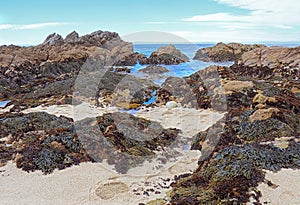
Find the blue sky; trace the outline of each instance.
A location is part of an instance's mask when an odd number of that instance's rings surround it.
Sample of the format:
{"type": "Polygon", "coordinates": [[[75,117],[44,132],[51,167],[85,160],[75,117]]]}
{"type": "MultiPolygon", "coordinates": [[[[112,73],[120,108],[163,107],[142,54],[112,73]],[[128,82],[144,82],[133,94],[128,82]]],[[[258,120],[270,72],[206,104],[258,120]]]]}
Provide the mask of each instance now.
{"type": "Polygon", "coordinates": [[[172,33],[193,42],[220,42],[218,41],[230,42],[234,41],[239,42],[284,41],[299,41],[300,35],[300,1],[296,0],[204,0],[100,0],[53,0],[49,1],[27,0],[0,0],[0,44],[38,44],[42,42],[48,34],[55,32],[61,34],[63,37],[75,29],[81,35],[98,30],[106,30],[118,32],[122,36],[143,31],[158,31],[172,33]]]}

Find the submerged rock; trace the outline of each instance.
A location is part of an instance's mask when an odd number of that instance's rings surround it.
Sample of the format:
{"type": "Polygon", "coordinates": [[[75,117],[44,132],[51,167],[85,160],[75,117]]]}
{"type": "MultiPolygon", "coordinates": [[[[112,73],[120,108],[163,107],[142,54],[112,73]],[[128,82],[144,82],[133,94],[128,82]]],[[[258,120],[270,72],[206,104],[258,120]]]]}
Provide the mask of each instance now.
{"type": "Polygon", "coordinates": [[[168,72],[170,71],[165,67],[161,66],[150,65],[144,68],[139,70],[139,72],[150,73],[154,74],[158,74],[168,72]]]}

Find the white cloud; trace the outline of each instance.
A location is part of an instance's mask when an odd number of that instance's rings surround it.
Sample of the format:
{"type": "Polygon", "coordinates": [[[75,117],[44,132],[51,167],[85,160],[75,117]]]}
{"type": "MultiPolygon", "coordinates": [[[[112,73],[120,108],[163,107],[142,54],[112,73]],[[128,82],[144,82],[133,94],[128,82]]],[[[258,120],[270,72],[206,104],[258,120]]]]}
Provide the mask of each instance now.
{"type": "Polygon", "coordinates": [[[0,24],[0,30],[8,29],[12,29],[14,26],[15,25],[7,24],[0,24]]]}
{"type": "Polygon", "coordinates": [[[70,23],[54,22],[47,22],[45,23],[29,24],[25,24],[21,25],[17,24],[0,24],[0,30],[9,30],[7,29],[13,30],[17,30],[34,29],[44,28],[47,27],[60,26],[65,25],[70,23]]]}
{"type": "Polygon", "coordinates": [[[216,22],[219,21],[223,22],[230,21],[244,21],[242,20],[248,17],[244,16],[238,16],[232,15],[228,13],[212,13],[214,14],[200,15],[194,16],[190,18],[186,18],[182,20],[187,21],[195,22],[193,21],[199,22],[216,21],[216,22]]]}
{"type": "Polygon", "coordinates": [[[288,41],[292,41],[297,39],[299,35],[299,33],[291,33],[283,35],[284,34],[278,33],[270,33],[266,31],[256,30],[250,30],[246,32],[242,30],[216,30],[212,31],[192,32],[187,36],[181,36],[192,42],[221,42],[219,41],[226,42],[246,42],[244,43],[271,41],[282,41],[280,42],[288,41]]]}
{"type": "Polygon", "coordinates": [[[275,25],[275,27],[283,29],[292,29],[293,27],[292,26],[280,25],[275,25]]]}
{"type": "MultiPolygon", "coordinates": [[[[242,15],[236,15],[229,13],[223,12],[219,13],[215,13],[204,15],[199,15],[188,18],[182,19],[183,21],[194,22],[210,22],[214,23],[217,22],[222,23],[231,22],[232,28],[234,27],[239,28],[239,26],[235,26],[234,24],[244,23],[246,25],[247,23],[251,27],[255,26],[259,27],[264,26],[274,27],[284,29],[290,29],[296,26],[300,26],[300,0],[287,0],[283,1],[265,0],[214,0],[221,4],[225,4],[233,7],[237,7],[243,9],[249,10],[248,14],[242,15]]],[[[248,28],[243,26],[244,29],[248,28]]]]}

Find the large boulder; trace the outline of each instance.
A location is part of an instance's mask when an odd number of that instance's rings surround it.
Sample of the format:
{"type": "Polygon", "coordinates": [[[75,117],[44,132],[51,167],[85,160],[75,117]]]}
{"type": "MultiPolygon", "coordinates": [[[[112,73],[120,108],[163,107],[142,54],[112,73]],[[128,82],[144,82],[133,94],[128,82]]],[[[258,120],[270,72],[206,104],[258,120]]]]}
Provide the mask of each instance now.
{"type": "Polygon", "coordinates": [[[158,48],[156,52],[151,53],[151,54],[147,61],[147,64],[161,64],[170,65],[183,63],[189,61],[189,58],[179,50],[173,45],[168,45],[158,48]]]}

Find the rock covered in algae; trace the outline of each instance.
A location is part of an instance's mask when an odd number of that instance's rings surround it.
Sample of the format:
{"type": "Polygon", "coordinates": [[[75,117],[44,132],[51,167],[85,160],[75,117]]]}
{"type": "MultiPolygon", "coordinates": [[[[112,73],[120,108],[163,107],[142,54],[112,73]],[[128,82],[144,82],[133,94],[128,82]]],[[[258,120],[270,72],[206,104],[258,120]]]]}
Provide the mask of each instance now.
{"type": "Polygon", "coordinates": [[[42,112],[35,112],[37,113],[21,114],[14,114],[2,115],[0,118],[0,124],[1,130],[0,134],[1,138],[9,136],[5,142],[1,144],[1,161],[6,160],[15,160],[17,167],[27,171],[41,170],[45,174],[53,172],[54,168],[63,169],[74,164],[78,164],[81,162],[91,161],[90,157],[85,152],[74,130],[73,122],[71,119],[64,117],[58,117],[42,112]]]}
{"type": "Polygon", "coordinates": [[[76,123],[76,127],[81,141],[91,157],[96,161],[100,162],[106,158],[109,164],[114,166],[117,172],[126,173],[131,168],[139,165],[145,161],[150,159],[155,155],[155,151],[159,150],[163,147],[171,145],[178,136],[179,130],[170,128],[164,129],[159,123],[148,120],[142,118],[138,118],[128,113],[110,113],[97,117],[96,121],[93,119],[89,118],[76,123]]]}

